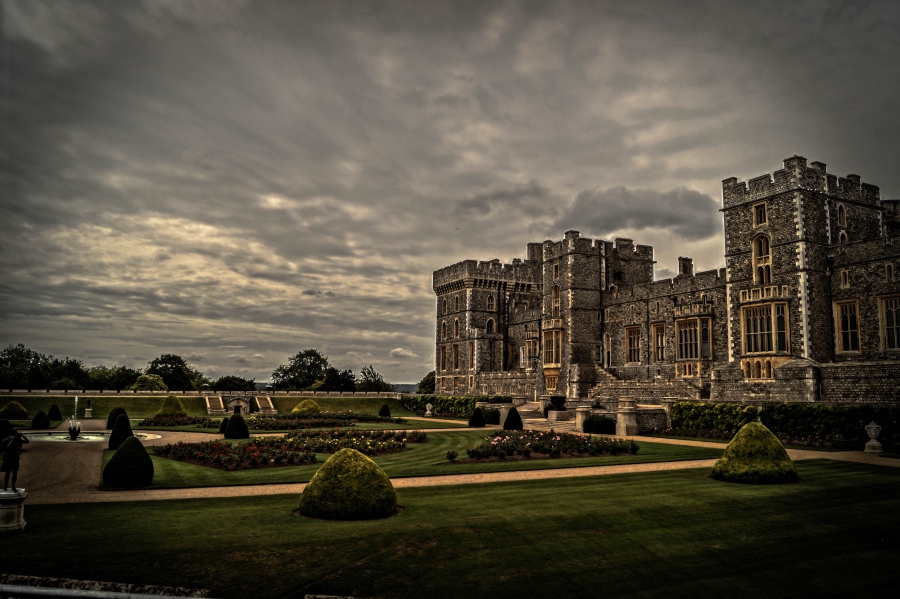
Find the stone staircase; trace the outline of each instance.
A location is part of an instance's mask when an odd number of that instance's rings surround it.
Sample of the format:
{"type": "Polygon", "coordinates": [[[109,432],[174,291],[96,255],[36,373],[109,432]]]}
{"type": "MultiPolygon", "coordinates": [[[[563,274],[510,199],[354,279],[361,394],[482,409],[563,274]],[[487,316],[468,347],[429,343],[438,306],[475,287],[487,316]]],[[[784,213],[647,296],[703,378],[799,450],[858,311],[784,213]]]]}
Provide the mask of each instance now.
{"type": "Polygon", "coordinates": [[[523,428],[529,430],[552,430],[560,432],[575,432],[575,423],[574,419],[566,421],[551,422],[545,418],[538,402],[528,402],[517,408],[520,416],[523,422],[523,428]]]}
{"type": "Polygon", "coordinates": [[[633,397],[637,400],[647,403],[658,403],[663,397],[672,397],[681,400],[694,400],[699,398],[700,389],[686,380],[647,381],[623,380],[603,368],[597,368],[598,381],[589,391],[587,397],[592,400],[615,402],[621,397],[633,397]]]}

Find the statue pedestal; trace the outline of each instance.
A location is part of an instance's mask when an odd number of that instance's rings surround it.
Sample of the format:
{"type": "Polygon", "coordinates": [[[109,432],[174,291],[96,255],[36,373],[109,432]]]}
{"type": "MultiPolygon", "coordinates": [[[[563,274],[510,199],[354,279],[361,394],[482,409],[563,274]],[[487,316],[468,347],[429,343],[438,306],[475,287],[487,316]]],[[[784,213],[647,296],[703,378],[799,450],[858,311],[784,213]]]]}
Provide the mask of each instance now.
{"type": "Polygon", "coordinates": [[[84,417],[85,419],[92,418],[92,408],[86,408],[85,410],[84,417]]]}
{"type": "Polygon", "coordinates": [[[864,453],[872,453],[879,454],[884,453],[883,448],[881,443],[874,439],[870,439],[865,446],[864,453]]]}
{"type": "Polygon", "coordinates": [[[25,489],[20,489],[16,492],[10,490],[4,491],[0,490],[0,532],[7,532],[24,530],[26,523],[24,519],[24,505],[27,495],[25,489]]]}

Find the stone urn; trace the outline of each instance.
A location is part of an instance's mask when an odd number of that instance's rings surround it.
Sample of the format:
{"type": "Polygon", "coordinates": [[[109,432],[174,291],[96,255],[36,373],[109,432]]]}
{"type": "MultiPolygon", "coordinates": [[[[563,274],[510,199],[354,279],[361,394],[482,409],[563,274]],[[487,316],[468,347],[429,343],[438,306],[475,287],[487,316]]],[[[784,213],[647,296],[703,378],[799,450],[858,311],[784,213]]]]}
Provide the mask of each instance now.
{"type": "Polygon", "coordinates": [[[426,405],[426,411],[424,415],[426,417],[432,417],[433,415],[432,411],[433,407],[433,405],[429,403],[427,404],[426,405]]]}
{"type": "Polygon", "coordinates": [[[878,454],[883,453],[883,448],[881,443],[876,440],[881,431],[881,427],[872,421],[868,425],[864,427],[870,439],[865,446],[865,453],[874,453],[878,454]]]}

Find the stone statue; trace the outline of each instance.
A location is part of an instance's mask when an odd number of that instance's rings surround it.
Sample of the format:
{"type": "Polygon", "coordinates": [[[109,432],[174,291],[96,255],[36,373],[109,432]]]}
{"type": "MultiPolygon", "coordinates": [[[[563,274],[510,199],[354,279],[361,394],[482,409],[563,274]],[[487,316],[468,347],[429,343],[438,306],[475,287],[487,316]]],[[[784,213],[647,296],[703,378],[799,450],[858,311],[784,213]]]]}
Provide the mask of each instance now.
{"type": "Polygon", "coordinates": [[[4,485],[4,492],[10,487],[10,477],[12,484],[12,491],[17,492],[16,483],[20,462],[19,458],[23,445],[29,443],[29,440],[23,435],[13,428],[9,431],[7,436],[0,441],[0,456],[2,456],[2,465],[0,465],[0,471],[5,472],[4,485]]]}

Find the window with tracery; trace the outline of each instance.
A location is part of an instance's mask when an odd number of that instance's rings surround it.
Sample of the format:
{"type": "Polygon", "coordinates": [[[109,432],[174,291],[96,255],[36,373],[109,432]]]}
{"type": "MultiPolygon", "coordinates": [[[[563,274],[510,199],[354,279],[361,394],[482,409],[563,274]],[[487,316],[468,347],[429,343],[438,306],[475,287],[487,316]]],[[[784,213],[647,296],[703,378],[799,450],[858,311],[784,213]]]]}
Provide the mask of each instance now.
{"type": "Polygon", "coordinates": [[[754,240],[753,247],[754,281],[759,284],[767,284],[771,283],[771,266],[772,262],[771,255],[771,250],[768,237],[761,235],[754,240]]]}
{"type": "Polygon", "coordinates": [[[554,286],[552,290],[552,315],[555,319],[560,317],[560,290],[558,286],[554,286]]]}

